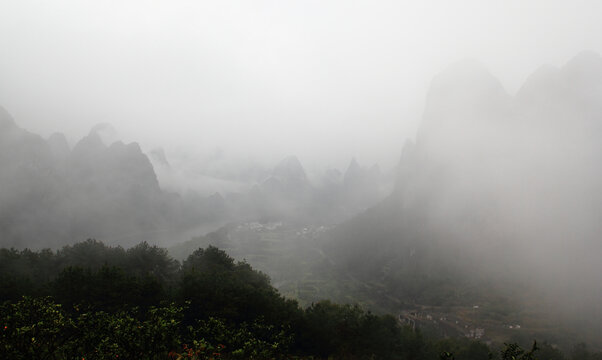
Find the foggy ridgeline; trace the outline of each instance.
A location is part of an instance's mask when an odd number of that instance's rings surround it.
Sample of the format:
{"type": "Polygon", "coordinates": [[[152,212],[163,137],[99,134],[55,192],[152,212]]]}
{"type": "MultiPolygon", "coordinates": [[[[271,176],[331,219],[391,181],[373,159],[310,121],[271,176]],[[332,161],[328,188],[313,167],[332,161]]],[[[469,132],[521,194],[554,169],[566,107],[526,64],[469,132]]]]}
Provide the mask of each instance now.
{"type": "Polygon", "coordinates": [[[150,158],[142,152],[138,143],[124,144],[121,140],[106,145],[102,137],[109,138],[116,131],[106,124],[100,124],[70,149],[65,135],[58,133],[46,139],[19,128],[7,111],[0,108],[0,231],[2,235],[0,245],[7,247],[57,247],[87,238],[97,238],[112,244],[131,245],[144,241],[172,244],[186,238],[198,228],[214,228],[231,221],[284,221],[301,223],[326,224],[336,223],[379,201],[390,189],[393,177],[381,174],[377,166],[363,168],[353,159],[344,174],[334,169],[327,172],[317,186],[311,184],[299,160],[293,156],[286,157],[270,171],[258,167],[249,174],[240,173],[235,180],[248,185],[244,190],[206,196],[194,191],[194,187],[183,194],[161,188],[153,166],[157,166],[168,182],[173,180],[177,171],[171,168],[162,150],[153,150],[150,158]]]}
{"type": "Polygon", "coordinates": [[[154,166],[169,172],[169,159],[159,152],[147,157],[136,144],[103,143],[101,126],[70,149],[64,136],[56,134],[46,140],[19,128],[4,109],[0,114],[0,243],[4,247],[57,248],[89,238],[127,247],[144,240],[170,247],[171,255],[182,260],[198,248],[213,244],[268,274],[279,291],[305,305],[327,297],[339,302],[359,303],[373,311],[390,313],[434,336],[471,337],[498,344],[508,340],[527,343],[534,337],[568,349],[580,340],[601,349],[602,313],[602,220],[602,57],[585,51],[560,68],[542,67],[530,76],[515,96],[507,93],[498,80],[481,65],[467,60],[453,65],[432,80],[420,129],[415,140],[405,142],[393,185],[388,188],[388,178],[375,167],[363,168],[353,160],[344,175],[332,170],[319,185],[310,181],[296,157],[288,157],[260,179],[249,176],[247,190],[210,196],[166,191],[158,181],[154,166]],[[218,230],[205,235],[194,232],[205,223],[218,230]]]}

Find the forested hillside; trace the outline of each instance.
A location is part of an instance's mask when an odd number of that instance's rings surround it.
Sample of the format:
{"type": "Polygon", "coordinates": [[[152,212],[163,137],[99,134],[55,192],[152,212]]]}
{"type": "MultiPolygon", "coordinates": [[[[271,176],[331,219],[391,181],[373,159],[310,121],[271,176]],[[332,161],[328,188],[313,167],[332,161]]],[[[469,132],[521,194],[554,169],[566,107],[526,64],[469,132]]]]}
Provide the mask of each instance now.
{"type": "MultiPolygon", "coordinates": [[[[403,325],[395,316],[375,315],[356,306],[336,304],[326,300],[314,303],[303,309],[293,300],[283,298],[271,285],[266,275],[251,268],[247,263],[235,261],[223,251],[213,247],[195,250],[181,263],[170,258],[165,249],[143,243],[128,249],[107,246],[94,239],[55,251],[45,250],[36,252],[0,249],[0,351],[11,359],[58,359],[75,358],[94,359],[135,358],[158,359],[280,359],[303,358],[436,360],[441,359],[509,359],[522,354],[521,359],[532,359],[532,353],[515,346],[490,345],[466,339],[440,339],[423,335],[419,329],[403,325]]],[[[558,350],[546,343],[536,344],[538,359],[555,360],[566,359],[558,350]]],[[[601,355],[591,354],[583,344],[575,347],[571,359],[598,359],[601,355]]]]}
{"type": "Polygon", "coordinates": [[[266,275],[252,269],[247,263],[236,262],[224,252],[214,247],[196,250],[181,263],[170,258],[165,249],[142,243],[126,250],[120,247],[110,247],[92,239],[57,251],[0,250],[1,352],[13,359],[45,358],[49,359],[82,358],[88,359],[133,358],[165,359],[181,356],[185,358],[253,358],[258,359],[299,357],[324,358],[437,359],[437,351],[447,347],[472,356],[485,356],[491,350],[485,345],[461,340],[441,342],[425,338],[417,331],[401,326],[395,317],[374,315],[357,307],[320,301],[302,310],[294,300],[283,298],[271,285],[266,275]]]}

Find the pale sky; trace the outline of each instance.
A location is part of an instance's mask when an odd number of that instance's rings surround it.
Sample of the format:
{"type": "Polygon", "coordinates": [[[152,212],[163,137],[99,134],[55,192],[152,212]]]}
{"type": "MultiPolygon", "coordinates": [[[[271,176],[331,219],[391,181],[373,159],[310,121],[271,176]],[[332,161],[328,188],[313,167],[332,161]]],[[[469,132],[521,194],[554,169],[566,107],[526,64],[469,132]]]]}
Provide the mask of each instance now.
{"type": "Polygon", "coordinates": [[[161,146],[169,152],[212,153],[218,148],[231,157],[254,157],[269,163],[295,153],[307,167],[345,166],[353,155],[365,165],[378,161],[385,169],[397,163],[404,140],[415,137],[430,79],[449,64],[468,57],[484,63],[513,94],[529,74],[542,64],[562,65],[579,52],[587,49],[602,53],[602,1],[507,0],[503,1],[350,1],[265,1],[261,0],[168,1],[0,0],[0,106],[7,108],[20,126],[45,136],[57,131],[64,132],[72,142],[86,134],[93,125],[104,121],[114,125],[126,141],[138,140],[145,149],[161,146]]]}

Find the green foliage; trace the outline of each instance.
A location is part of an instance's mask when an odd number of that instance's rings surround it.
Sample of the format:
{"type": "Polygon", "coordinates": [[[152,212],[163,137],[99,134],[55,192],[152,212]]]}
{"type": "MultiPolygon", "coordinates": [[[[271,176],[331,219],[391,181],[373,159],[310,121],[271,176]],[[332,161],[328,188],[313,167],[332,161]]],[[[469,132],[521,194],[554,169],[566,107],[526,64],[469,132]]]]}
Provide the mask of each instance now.
{"type": "Polygon", "coordinates": [[[264,274],[254,270],[246,263],[236,263],[223,251],[211,246],[206,249],[200,249],[196,251],[184,262],[179,289],[179,300],[184,301],[191,301],[188,318],[205,318],[209,316],[214,316],[241,322],[245,321],[249,322],[260,317],[271,323],[281,323],[285,319],[295,318],[299,312],[296,302],[283,299],[269,283],[269,278],[264,274]]]}
{"type": "Polygon", "coordinates": [[[175,278],[179,270],[179,262],[170,258],[166,249],[155,246],[151,246],[145,242],[143,242],[127,250],[126,255],[127,260],[123,265],[125,270],[132,275],[141,276],[152,276],[158,279],[161,283],[170,284],[175,278]]]}
{"type": "Polygon", "coordinates": [[[76,330],[76,324],[65,313],[60,305],[53,302],[48,298],[32,298],[26,297],[16,303],[7,303],[0,307],[1,322],[0,352],[12,359],[47,358],[61,358],[65,353],[64,345],[68,342],[69,334],[73,334],[76,330]]]}
{"type": "Polygon", "coordinates": [[[283,354],[287,354],[293,341],[293,335],[288,327],[278,327],[266,324],[261,320],[257,320],[251,324],[243,323],[236,326],[228,325],[225,321],[212,317],[206,320],[199,321],[193,332],[195,338],[202,338],[206,344],[218,344],[214,347],[221,350],[225,348],[231,354],[232,358],[249,359],[261,359],[276,358],[283,354]]]}
{"type": "MultiPolygon", "coordinates": [[[[301,337],[302,346],[312,354],[316,354],[325,357],[330,354],[335,354],[342,357],[356,356],[360,358],[382,358],[393,359],[402,358],[403,350],[407,350],[416,339],[409,339],[408,335],[413,337],[414,333],[410,334],[404,334],[394,318],[389,316],[377,316],[369,312],[364,311],[356,306],[334,304],[329,301],[324,301],[313,304],[305,312],[304,334],[308,337],[301,337]]],[[[422,350],[417,345],[417,351],[422,350]]],[[[415,353],[412,349],[408,353],[415,353]]]]}
{"type": "MultiPolygon", "coordinates": [[[[143,243],[130,249],[108,247],[97,241],[90,240],[55,252],[44,250],[39,252],[0,249],[0,353],[4,358],[21,359],[282,359],[304,358],[432,360],[441,359],[476,360],[497,358],[486,344],[466,339],[431,339],[418,330],[400,326],[398,320],[391,316],[376,315],[357,306],[335,304],[329,301],[316,302],[304,310],[296,302],[282,297],[271,285],[268,277],[244,262],[236,262],[223,251],[211,246],[192,253],[182,265],[171,259],[163,249],[143,243]]],[[[534,360],[536,349],[539,360],[565,360],[561,352],[547,343],[526,352],[516,344],[508,344],[499,354],[502,360],[534,360]]],[[[592,353],[583,344],[573,349],[571,360],[599,360],[601,355],[592,353]]]]}
{"type": "Polygon", "coordinates": [[[182,267],[168,256],[165,250],[143,243],[126,251],[121,248],[112,248],[96,241],[90,240],[55,252],[45,251],[38,253],[29,251],[1,250],[0,257],[8,261],[2,262],[1,293],[6,301],[1,309],[6,329],[3,333],[2,346],[16,358],[26,358],[44,348],[49,358],[83,357],[88,358],[166,358],[169,353],[180,355],[184,344],[188,344],[185,353],[193,347],[201,355],[214,356],[207,351],[226,345],[229,358],[271,358],[286,354],[294,343],[295,336],[291,329],[303,315],[296,302],[284,299],[270,284],[267,276],[254,270],[246,263],[237,263],[224,252],[213,247],[194,252],[182,267]],[[21,298],[22,294],[37,296],[21,298]],[[40,318],[42,323],[32,322],[40,318]],[[161,305],[168,300],[169,305],[161,305]]]}
{"type": "Polygon", "coordinates": [[[440,358],[454,360],[452,359],[471,360],[485,360],[493,357],[493,354],[490,348],[485,344],[478,341],[474,341],[464,338],[454,339],[448,338],[437,341],[432,347],[438,353],[440,358]]]}
{"type": "Polygon", "coordinates": [[[128,262],[125,251],[121,246],[114,247],[110,247],[99,241],[92,239],[85,240],[87,241],[77,243],[73,245],[64,247],[56,253],[56,266],[61,267],[82,267],[96,269],[105,266],[122,266],[128,262]]]}
{"type": "Polygon", "coordinates": [[[42,298],[34,299],[26,297],[18,302],[4,304],[0,309],[3,321],[3,328],[0,340],[0,349],[12,359],[48,358],[52,359],[79,358],[91,359],[140,358],[165,358],[170,350],[180,345],[180,327],[183,309],[172,304],[161,307],[152,307],[143,312],[137,308],[111,313],[100,311],[84,310],[77,307],[72,312],[68,312],[59,304],[54,303],[50,298],[42,298]]]}
{"type": "Polygon", "coordinates": [[[84,313],[77,316],[77,325],[81,332],[74,338],[72,351],[80,353],[83,357],[91,359],[97,358],[101,359],[108,358],[166,358],[167,354],[181,343],[180,331],[182,315],[182,308],[172,304],[160,307],[152,307],[145,311],[134,308],[113,313],[107,313],[102,311],[90,313],[84,313]]]}
{"type": "Polygon", "coordinates": [[[505,348],[501,352],[502,360],[536,360],[535,353],[538,349],[536,341],[534,342],[532,347],[530,351],[527,351],[523,349],[516,343],[505,344],[505,348]]]}
{"type": "Polygon", "coordinates": [[[120,268],[104,266],[97,270],[69,267],[63,270],[51,284],[53,294],[58,301],[71,306],[77,304],[82,303],[105,309],[116,309],[125,304],[145,306],[156,305],[164,298],[164,289],[158,279],[150,276],[136,277],[128,275],[120,268]]]}
{"type": "Polygon", "coordinates": [[[171,351],[168,355],[169,359],[182,360],[215,360],[222,359],[222,354],[221,352],[225,346],[221,344],[214,346],[209,343],[203,339],[199,340],[194,340],[192,345],[184,344],[180,351],[171,351]]]}

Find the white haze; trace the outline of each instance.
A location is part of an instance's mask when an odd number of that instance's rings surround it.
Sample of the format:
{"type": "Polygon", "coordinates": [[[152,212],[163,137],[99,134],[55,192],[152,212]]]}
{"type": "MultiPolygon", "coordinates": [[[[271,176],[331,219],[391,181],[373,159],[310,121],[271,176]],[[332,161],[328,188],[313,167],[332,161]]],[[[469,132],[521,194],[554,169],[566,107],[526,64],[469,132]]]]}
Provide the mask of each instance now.
{"type": "Polygon", "coordinates": [[[96,132],[71,154],[65,145],[57,157],[43,140],[23,132],[0,110],[0,143],[0,170],[0,227],[8,229],[4,246],[22,245],[22,239],[34,239],[34,245],[55,247],[90,237],[121,245],[143,239],[171,245],[230,222],[274,220],[339,226],[323,240],[339,264],[349,260],[351,269],[382,265],[384,269],[404,269],[408,255],[430,267],[450,258],[485,277],[512,276],[545,290],[549,302],[558,302],[569,315],[579,313],[592,338],[602,330],[601,232],[602,185],[602,1],[411,1],[0,1],[0,106],[11,114],[18,126],[46,137],[59,130],[74,144],[96,126],[96,132]],[[103,146],[97,139],[137,141],[153,162],[154,168],[136,145],[103,146]],[[24,167],[10,151],[23,155],[24,167]]]}
{"type": "Polygon", "coordinates": [[[584,48],[602,53],[602,3],[589,1],[287,1],[63,1],[0,0],[0,102],[25,129],[47,136],[56,131],[65,132],[72,144],[98,123],[111,123],[126,141],[139,141],[144,149],[162,146],[169,156],[186,153],[201,157],[218,152],[243,163],[252,158],[269,166],[292,153],[312,172],[333,166],[343,169],[354,155],[363,164],[379,163],[386,170],[397,164],[404,139],[416,136],[430,78],[451,63],[464,57],[479,59],[502,82],[507,91],[513,94],[535,68],[544,63],[560,66],[584,48]]]}

